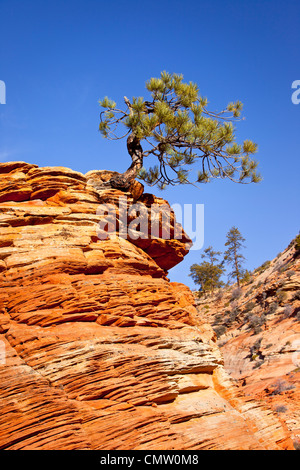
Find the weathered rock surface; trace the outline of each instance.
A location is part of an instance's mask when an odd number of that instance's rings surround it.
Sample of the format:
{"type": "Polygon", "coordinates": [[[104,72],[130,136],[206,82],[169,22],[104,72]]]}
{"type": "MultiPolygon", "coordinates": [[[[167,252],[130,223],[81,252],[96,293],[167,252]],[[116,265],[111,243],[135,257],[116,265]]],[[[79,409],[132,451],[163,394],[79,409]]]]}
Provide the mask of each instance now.
{"type": "MultiPolygon", "coordinates": [[[[143,192],[142,186],[136,182],[127,194],[109,189],[105,184],[109,172],[89,172],[86,176],[63,167],[43,168],[21,162],[11,162],[0,165],[0,449],[292,449],[292,444],[286,429],[272,411],[248,397],[243,397],[224,372],[221,357],[212,328],[197,315],[193,297],[187,286],[167,281],[167,270],[179,262],[189,250],[190,241],[171,215],[170,224],[160,223],[158,236],[151,239],[146,237],[149,226],[141,224],[140,231],[145,237],[134,238],[134,229],[127,238],[123,238],[119,199],[128,207],[138,201],[149,212],[154,204],[166,211],[167,202],[143,192]],[[110,204],[117,216],[115,231],[108,236],[98,209],[101,204],[110,204]],[[173,236],[181,231],[181,238],[173,236]],[[164,234],[170,231],[169,240],[164,234]]],[[[135,220],[132,212],[126,222],[127,227],[135,220]]]]}
{"type": "Polygon", "coordinates": [[[289,429],[295,446],[299,449],[300,443],[300,324],[299,318],[300,313],[300,257],[292,241],[290,246],[271,261],[265,263],[253,273],[248,283],[243,286],[239,293],[235,286],[223,290],[215,295],[197,301],[200,315],[211,323],[218,335],[218,344],[224,358],[224,366],[226,370],[239,386],[245,395],[253,397],[260,402],[268,404],[289,429]]]}

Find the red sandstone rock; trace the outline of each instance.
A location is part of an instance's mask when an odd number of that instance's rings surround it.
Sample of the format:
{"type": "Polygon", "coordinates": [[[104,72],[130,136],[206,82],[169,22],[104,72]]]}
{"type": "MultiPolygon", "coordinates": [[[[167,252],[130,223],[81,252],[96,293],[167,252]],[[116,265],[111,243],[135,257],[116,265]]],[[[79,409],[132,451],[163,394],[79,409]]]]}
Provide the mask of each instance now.
{"type": "MultiPolygon", "coordinates": [[[[190,240],[184,233],[181,240],[159,238],[138,240],[121,238],[118,225],[112,237],[99,239],[97,209],[100,203],[113,204],[119,217],[117,199],[125,195],[104,185],[109,178],[109,172],[91,172],[86,176],[63,167],[41,168],[21,162],[0,164],[0,370],[0,449],[274,449],[293,448],[288,433],[275,414],[249,397],[242,397],[224,372],[221,356],[211,327],[198,317],[192,294],[185,286],[167,281],[167,270],[179,262],[188,251],[190,240]]],[[[137,183],[132,193],[125,193],[128,203],[139,201],[150,211],[152,203],[167,205],[165,201],[143,193],[137,183]]],[[[172,217],[169,227],[162,223],[160,230],[174,231],[176,221],[172,217]]]]}

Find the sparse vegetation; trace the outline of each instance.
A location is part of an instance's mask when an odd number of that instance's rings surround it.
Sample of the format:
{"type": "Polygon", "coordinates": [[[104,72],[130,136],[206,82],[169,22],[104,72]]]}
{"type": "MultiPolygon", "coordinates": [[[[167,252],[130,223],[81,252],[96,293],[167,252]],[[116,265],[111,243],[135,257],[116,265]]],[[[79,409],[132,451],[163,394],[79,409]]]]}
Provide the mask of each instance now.
{"type": "Polygon", "coordinates": [[[293,444],[295,450],[300,450],[300,439],[299,441],[298,439],[294,441],[293,444]]]}
{"type": "Polygon", "coordinates": [[[265,322],[266,320],[265,315],[260,315],[262,316],[256,315],[251,315],[248,317],[249,323],[250,330],[251,329],[253,329],[254,334],[257,334],[261,332],[262,330],[262,326],[265,322]]]}
{"type": "Polygon", "coordinates": [[[278,306],[279,306],[277,302],[272,302],[269,307],[269,308],[266,313],[267,314],[274,314],[278,308],[278,306]]]}
{"type": "Polygon", "coordinates": [[[218,338],[223,335],[226,331],[226,327],[223,325],[222,325],[215,327],[214,330],[216,334],[217,338],[218,338]]]}
{"type": "Polygon", "coordinates": [[[216,296],[215,300],[218,301],[220,301],[223,297],[223,293],[221,289],[216,295],[216,296]]]}
{"type": "Polygon", "coordinates": [[[288,318],[292,315],[293,311],[293,307],[290,305],[286,305],[284,309],[283,314],[284,318],[288,318]]]}
{"type": "Polygon", "coordinates": [[[283,405],[278,405],[275,407],[275,411],[278,413],[283,413],[287,412],[288,409],[283,405]]]}
{"type": "Polygon", "coordinates": [[[237,318],[239,314],[240,313],[238,308],[235,307],[230,313],[229,318],[230,322],[234,322],[237,318]]]}
{"type": "Polygon", "coordinates": [[[218,315],[215,315],[214,319],[213,326],[217,326],[218,325],[223,321],[224,315],[220,314],[216,314],[218,315]]]}
{"type": "Polygon", "coordinates": [[[238,299],[242,294],[242,289],[239,287],[235,288],[232,292],[231,297],[231,301],[238,299]]]}
{"type": "Polygon", "coordinates": [[[256,361],[256,362],[253,367],[255,369],[261,367],[262,364],[264,364],[264,360],[259,360],[261,361],[256,361]]]}
{"type": "Polygon", "coordinates": [[[246,269],[244,272],[244,273],[241,279],[241,283],[244,284],[248,284],[253,282],[253,277],[250,271],[246,269]]]}
{"type": "Polygon", "coordinates": [[[296,274],[297,273],[293,270],[289,270],[287,273],[287,276],[290,281],[290,278],[296,274]]]}
{"type": "Polygon", "coordinates": [[[277,300],[280,305],[282,305],[283,304],[287,297],[287,293],[281,290],[277,290],[276,293],[277,300]]]}
{"type": "Polygon", "coordinates": [[[256,303],[252,301],[249,301],[246,305],[244,310],[244,314],[245,313],[251,312],[256,306],[256,303]]]}
{"type": "Polygon", "coordinates": [[[292,299],[293,300],[300,300],[300,290],[296,291],[292,299]]]}
{"type": "Polygon", "coordinates": [[[261,366],[264,362],[264,356],[261,354],[260,349],[261,344],[262,340],[262,336],[255,341],[255,342],[250,348],[250,360],[256,362],[254,366],[254,368],[257,368],[261,366]],[[257,360],[258,358],[259,360],[259,361],[257,360]]]}
{"type": "Polygon", "coordinates": [[[262,340],[262,338],[258,338],[255,342],[251,348],[251,351],[258,351],[260,348],[262,340]]]}
{"type": "Polygon", "coordinates": [[[270,266],[271,262],[272,261],[266,260],[268,261],[265,261],[262,265],[255,269],[255,272],[260,274],[261,273],[264,271],[270,266]]]}
{"type": "MultiPolygon", "coordinates": [[[[287,357],[294,354],[295,349],[293,343],[294,338],[284,332],[278,336],[278,331],[284,328],[284,324],[294,321],[294,328],[296,325],[296,321],[300,321],[300,289],[295,290],[296,285],[294,281],[299,273],[296,263],[292,259],[292,254],[284,252],[282,257],[281,270],[284,275],[278,276],[275,270],[279,262],[274,267],[274,261],[266,261],[256,272],[262,272],[272,266],[271,275],[266,279],[262,278],[266,275],[261,276],[262,281],[255,286],[256,278],[255,276],[253,284],[242,288],[236,284],[227,289],[222,289],[223,298],[220,304],[216,302],[211,311],[219,311],[214,315],[213,328],[217,336],[219,348],[228,343],[229,347],[224,350],[225,358],[232,355],[236,349],[240,348],[243,352],[239,357],[246,358],[248,370],[252,370],[253,380],[249,378],[241,380],[241,385],[254,384],[256,380],[265,380],[265,373],[268,369],[269,363],[273,364],[283,355],[287,357]],[[246,337],[240,342],[235,340],[240,333],[246,337]],[[290,278],[294,284],[287,283],[290,278]],[[290,319],[283,322],[284,318],[290,319]],[[268,328],[266,324],[268,320],[268,328]]],[[[276,372],[273,377],[273,382],[270,386],[269,377],[265,389],[268,396],[267,400],[277,403],[273,409],[275,413],[281,414],[283,419],[287,419],[292,412],[288,401],[296,399],[294,392],[296,385],[296,379],[295,372],[299,372],[299,368],[293,370],[293,374],[283,372],[280,364],[279,368],[282,378],[276,380],[276,372]]],[[[243,366],[241,362],[240,369],[241,377],[243,377],[243,366]]],[[[295,445],[300,451],[300,440],[295,445]]]]}
{"type": "Polygon", "coordinates": [[[272,395],[277,395],[289,390],[291,390],[295,388],[295,386],[282,379],[278,379],[275,383],[275,387],[272,393],[272,395]]]}
{"type": "Polygon", "coordinates": [[[300,232],[295,238],[295,249],[298,251],[300,251],[300,232]]]}

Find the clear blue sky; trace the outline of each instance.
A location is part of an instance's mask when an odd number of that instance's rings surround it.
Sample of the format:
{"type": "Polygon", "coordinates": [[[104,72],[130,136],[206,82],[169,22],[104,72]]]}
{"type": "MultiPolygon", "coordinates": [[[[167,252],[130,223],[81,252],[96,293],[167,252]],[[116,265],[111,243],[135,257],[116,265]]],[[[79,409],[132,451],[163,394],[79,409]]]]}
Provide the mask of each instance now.
{"type": "MultiPolygon", "coordinates": [[[[229,182],[213,182],[198,189],[184,186],[160,191],[154,188],[149,189],[172,203],[205,204],[205,248],[210,245],[223,252],[226,234],[233,225],[237,226],[246,239],[246,268],[253,269],[283,250],[299,230],[299,198],[300,106],[292,103],[292,82],[300,79],[300,0],[208,0],[179,1],[175,0],[146,1],[56,0],[0,0],[0,79],[6,82],[6,105],[0,104],[0,161],[22,160],[44,166],[65,166],[84,173],[92,169],[125,170],[129,163],[125,141],[113,142],[104,140],[98,132],[99,112],[98,99],[106,95],[121,103],[124,96],[146,96],[145,81],[164,70],[183,74],[185,80],[197,82],[202,95],[207,96],[212,110],[222,109],[230,101],[238,99],[243,102],[246,120],[238,124],[237,141],[249,138],[258,143],[259,169],[264,179],[259,185],[239,185],[229,182]]],[[[170,271],[170,279],[194,286],[188,275],[190,264],[200,261],[202,250],[191,252],[182,263],[170,271]]]]}

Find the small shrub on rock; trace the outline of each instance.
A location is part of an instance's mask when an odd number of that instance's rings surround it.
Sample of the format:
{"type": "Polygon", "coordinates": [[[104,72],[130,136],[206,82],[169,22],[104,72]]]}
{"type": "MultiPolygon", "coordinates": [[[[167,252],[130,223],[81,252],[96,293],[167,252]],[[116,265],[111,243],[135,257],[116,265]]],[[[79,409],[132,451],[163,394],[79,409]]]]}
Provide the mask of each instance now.
{"type": "Polygon", "coordinates": [[[298,439],[294,441],[293,444],[295,450],[300,450],[300,439],[299,441],[298,439]]]}
{"type": "Polygon", "coordinates": [[[216,332],[217,338],[218,338],[223,335],[226,331],[226,327],[224,325],[220,325],[220,326],[214,328],[215,334],[216,332]]]}
{"type": "Polygon", "coordinates": [[[284,309],[283,313],[284,317],[284,318],[288,318],[292,315],[293,311],[293,307],[291,305],[287,305],[284,309]]]}
{"type": "Polygon", "coordinates": [[[262,326],[265,322],[266,320],[265,315],[257,316],[259,315],[253,315],[249,317],[249,327],[253,329],[255,335],[262,331],[261,325],[262,326]]]}
{"type": "Polygon", "coordinates": [[[256,306],[255,302],[251,301],[246,304],[244,312],[246,313],[252,311],[255,306],[256,306]]]}
{"type": "Polygon", "coordinates": [[[281,290],[277,290],[276,293],[277,300],[280,305],[282,305],[286,299],[287,295],[286,292],[285,292],[281,290]]]}
{"type": "Polygon", "coordinates": [[[300,300],[300,290],[296,291],[293,297],[293,300],[300,300]]]}
{"type": "Polygon", "coordinates": [[[298,234],[295,239],[295,247],[297,251],[300,251],[300,234],[298,234]]]}
{"type": "Polygon", "coordinates": [[[270,266],[271,262],[272,261],[268,260],[264,262],[260,267],[256,268],[255,272],[258,272],[259,274],[266,270],[269,266],[270,266]]]}
{"type": "Polygon", "coordinates": [[[275,388],[272,393],[272,395],[274,395],[281,394],[282,392],[290,390],[295,388],[296,387],[292,384],[291,384],[284,380],[280,379],[278,379],[275,384],[275,388]]]}
{"type": "Polygon", "coordinates": [[[274,314],[278,308],[278,306],[279,306],[277,302],[272,302],[269,307],[269,308],[266,313],[269,314],[274,314]]]}
{"type": "Polygon", "coordinates": [[[239,311],[237,308],[234,308],[230,313],[229,318],[231,322],[234,322],[238,316],[240,312],[239,311]]]}
{"type": "Polygon", "coordinates": [[[279,413],[284,413],[288,410],[287,409],[284,405],[277,405],[275,409],[276,412],[279,413]]]}
{"type": "Polygon", "coordinates": [[[239,287],[237,288],[232,291],[231,300],[231,301],[234,300],[238,299],[241,295],[242,293],[242,289],[239,287]]]}

